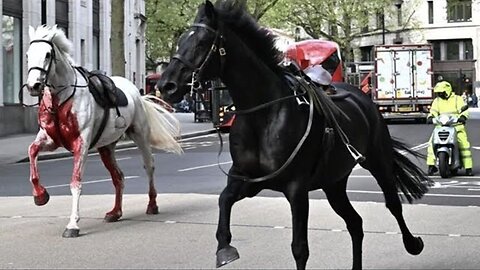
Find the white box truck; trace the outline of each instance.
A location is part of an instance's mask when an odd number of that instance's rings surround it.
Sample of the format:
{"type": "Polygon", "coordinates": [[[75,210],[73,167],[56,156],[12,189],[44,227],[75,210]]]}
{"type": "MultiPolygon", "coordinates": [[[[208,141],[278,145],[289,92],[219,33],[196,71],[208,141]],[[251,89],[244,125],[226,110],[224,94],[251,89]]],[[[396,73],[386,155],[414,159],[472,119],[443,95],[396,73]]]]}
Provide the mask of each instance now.
{"type": "Polygon", "coordinates": [[[388,119],[397,118],[410,118],[425,119],[429,111],[433,98],[432,46],[429,44],[397,44],[393,45],[380,45],[374,47],[374,75],[372,79],[373,88],[371,92],[372,98],[377,105],[384,118],[388,119]]]}

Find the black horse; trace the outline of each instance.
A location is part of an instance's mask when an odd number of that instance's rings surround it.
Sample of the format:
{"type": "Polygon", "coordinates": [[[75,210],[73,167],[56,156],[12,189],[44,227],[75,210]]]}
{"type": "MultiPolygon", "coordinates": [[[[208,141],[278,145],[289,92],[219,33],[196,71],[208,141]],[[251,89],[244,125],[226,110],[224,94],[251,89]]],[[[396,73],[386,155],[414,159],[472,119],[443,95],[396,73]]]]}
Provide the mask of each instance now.
{"type": "Polygon", "coordinates": [[[186,33],[179,40],[177,53],[173,57],[158,83],[166,101],[178,102],[190,88],[184,86],[191,80],[193,71],[195,80],[202,81],[219,77],[227,87],[237,109],[237,117],[230,131],[230,148],[233,164],[228,174],[228,184],[219,197],[219,221],[216,236],[218,241],[217,258],[217,268],[239,258],[237,251],[231,244],[230,218],[233,204],[246,197],[253,197],[265,188],[281,192],[285,195],[291,206],[293,229],[292,251],[298,269],[305,269],[309,255],[308,240],[309,190],[323,189],[334,211],[343,218],[352,239],[354,269],[362,269],[361,259],[363,234],[362,219],[351,205],[346,193],[347,180],[357,161],[375,177],[384,194],[386,205],[396,219],[402,232],[404,245],[408,253],[416,255],[422,251],[424,245],[420,237],[414,237],[409,230],[402,215],[402,207],[398,190],[402,191],[408,201],[421,198],[428,189],[429,180],[418,167],[400,152],[414,153],[401,143],[391,138],[384,120],[371,100],[358,89],[346,84],[335,84],[336,94],[329,97],[322,91],[300,91],[312,85],[294,76],[281,65],[282,55],[274,47],[274,36],[266,29],[259,26],[242,5],[232,0],[222,0],[214,5],[208,1],[200,6],[194,22],[186,33]],[[313,114],[312,105],[299,105],[298,99],[304,98],[317,106],[313,114]],[[364,155],[364,161],[358,152],[364,155]]]}

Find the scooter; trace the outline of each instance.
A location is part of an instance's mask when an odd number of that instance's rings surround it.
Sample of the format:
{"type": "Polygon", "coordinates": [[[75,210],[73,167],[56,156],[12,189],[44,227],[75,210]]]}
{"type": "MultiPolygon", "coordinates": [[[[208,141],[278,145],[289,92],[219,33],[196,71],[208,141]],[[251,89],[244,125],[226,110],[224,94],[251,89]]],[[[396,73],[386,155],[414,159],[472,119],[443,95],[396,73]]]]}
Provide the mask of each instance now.
{"type": "MultiPolygon", "coordinates": [[[[433,123],[437,125],[434,129],[432,134],[433,140],[432,138],[433,147],[436,158],[436,163],[442,178],[447,178],[453,175],[456,175],[459,169],[463,167],[457,140],[457,132],[454,126],[458,123],[458,119],[456,116],[448,114],[442,114],[432,119],[433,123]]],[[[463,111],[469,108],[462,108],[463,111]]]]}

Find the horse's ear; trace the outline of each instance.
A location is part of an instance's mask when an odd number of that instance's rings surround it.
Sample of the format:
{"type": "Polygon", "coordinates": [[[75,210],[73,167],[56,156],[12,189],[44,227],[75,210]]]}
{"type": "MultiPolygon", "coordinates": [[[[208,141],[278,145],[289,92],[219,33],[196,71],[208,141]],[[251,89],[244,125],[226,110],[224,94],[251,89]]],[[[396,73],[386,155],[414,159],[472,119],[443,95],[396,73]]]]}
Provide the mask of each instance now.
{"type": "Polygon", "coordinates": [[[29,36],[31,42],[34,38],[35,30],[33,26],[29,25],[29,36]]]}
{"type": "Polygon", "coordinates": [[[214,20],[216,18],[216,14],[214,6],[209,0],[206,0],[205,7],[205,13],[208,19],[214,20]]]}

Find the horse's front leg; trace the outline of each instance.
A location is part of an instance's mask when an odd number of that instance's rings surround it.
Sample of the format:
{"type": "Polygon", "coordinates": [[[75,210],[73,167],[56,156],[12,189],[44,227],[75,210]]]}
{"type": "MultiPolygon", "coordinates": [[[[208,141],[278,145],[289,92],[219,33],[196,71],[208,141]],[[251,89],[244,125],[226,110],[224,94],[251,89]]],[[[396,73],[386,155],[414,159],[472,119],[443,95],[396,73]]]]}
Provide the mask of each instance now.
{"type": "MultiPolygon", "coordinates": [[[[231,210],[234,203],[244,198],[245,194],[241,194],[242,188],[246,185],[243,181],[229,177],[227,186],[225,188],[222,192],[219,198],[219,220],[216,235],[218,243],[216,258],[216,266],[217,268],[227,264],[239,258],[239,255],[236,249],[230,245],[232,236],[230,230],[231,210]]],[[[229,173],[235,174],[232,169],[229,173]]]]}
{"type": "Polygon", "coordinates": [[[309,208],[308,191],[305,185],[296,181],[294,181],[287,186],[284,193],[290,204],[292,216],[292,225],[293,235],[291,247],[293,255],[296,261],[296,265],[297,269],[305,269],[309,255],[308,238],[308,222],[309,208]]]}
{"type": "Polygon", "coordinates": [[[82,178],[85,166],[85,162],[87,157],[89,144],[85,142],[80,135],[73,143],[73,160],[74,160],[72,177],[71,179],[70,188],[72,196],[72,207],[71,212],[70,219],[63,234],[64,238],[78,237],[80,229],[77,224],[80,218],[79,213],[79,203],[81,192],[81,178],[82,178]]]}
{"type": "Polygon", "coordinates": [[[44,205],[49,201],[49,195],[46,189],[40,184],[37,164],[37,160],[39,152],[44,151],[51,151],[55,150],[58,146],[54,142],[47,134],[44,129],[40,129],[37,134],[36,138],[30,145],[28,150],[30,166],[30,182],[32,183],[34,200],[35,204],[39,206],[44,205]]]}

